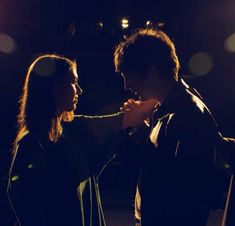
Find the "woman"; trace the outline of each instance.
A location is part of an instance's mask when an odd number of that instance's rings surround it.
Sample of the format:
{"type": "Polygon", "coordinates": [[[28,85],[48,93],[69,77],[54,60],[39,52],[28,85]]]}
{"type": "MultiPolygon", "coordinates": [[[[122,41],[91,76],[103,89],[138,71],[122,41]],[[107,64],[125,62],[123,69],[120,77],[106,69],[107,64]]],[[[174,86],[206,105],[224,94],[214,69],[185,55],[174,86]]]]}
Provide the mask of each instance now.
{"type": "Polygon", "coordinates": [[[74,116],[75,109],[82,90],[78,84],[78,77],[75,62],[57,55],[44,55],[37,58],[30,66],[26,77],[20,104],[20,111],[18,117],[19,130],[13,147],[13,159],[11,167],[8,188],[8,195],[19,224],[23,226],[56,226],[105,225],[100,199],[97,176],[108,160],[113,157],[114,153],[103,153],[96,151],[96,144],[126,128],[141,123],[154,106],[154,101],[148,103],[124,113],[120,113],[104,116],[74,116]]]}

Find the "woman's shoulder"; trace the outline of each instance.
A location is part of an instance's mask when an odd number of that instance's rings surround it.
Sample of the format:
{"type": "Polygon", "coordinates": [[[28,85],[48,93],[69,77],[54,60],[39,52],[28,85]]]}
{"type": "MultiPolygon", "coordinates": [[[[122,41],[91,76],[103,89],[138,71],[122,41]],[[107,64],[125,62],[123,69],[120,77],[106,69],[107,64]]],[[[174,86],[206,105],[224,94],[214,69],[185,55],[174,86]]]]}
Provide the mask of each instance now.
{"type": "Polygon", "coordinates": [[[41,144],[40,140],[34,135],[32,133],[28,132],[28,133],[22,136],[17,142],[18,147],[29,147],[40,148],[41,144]]]}
{"type": "Polygon", "coordinates": [[[29,133],[27,134],[21,138],[19,140],[17,143],[17,147],[15,155],[14,162],[13,172],[18,172],[16,171],[22,172],[29,169],[34,168],[38,165],[38,162],[45,159],[45,157],[44,157],[46,153],[44,152],[39,140],[34,136],[29,133]]]}
{"type": "Polygon", "coordinates": [[[23,137],[18,140],[17,145],[17,157],[18,161],[21,160],[27,160],[31,159],[34,154],[36,153],[40,153],[42,149],[42,145],[40,141],[34,135],[30,133],[25,134],[23,137]]]}

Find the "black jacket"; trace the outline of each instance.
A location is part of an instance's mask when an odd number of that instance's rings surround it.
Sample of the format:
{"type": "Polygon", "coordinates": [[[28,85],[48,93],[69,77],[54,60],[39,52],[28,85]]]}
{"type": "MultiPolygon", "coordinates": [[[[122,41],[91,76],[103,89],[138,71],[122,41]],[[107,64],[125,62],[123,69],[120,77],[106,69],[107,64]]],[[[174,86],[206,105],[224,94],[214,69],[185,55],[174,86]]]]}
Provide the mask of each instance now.
{"type": "Polygon", "coordinates": [[[207,221],[210,204],[210,195],[213,183],[214,155],[214,147],[218,134],[216,125],[211,114],[201,99],[192,93],[179,81],[159,108],[153,115],[154,121],[153,128],[150,135],[149,143],[144,156],[139,185],[141,200],[141,219],[143,226],[205,226],[207,221]]]}

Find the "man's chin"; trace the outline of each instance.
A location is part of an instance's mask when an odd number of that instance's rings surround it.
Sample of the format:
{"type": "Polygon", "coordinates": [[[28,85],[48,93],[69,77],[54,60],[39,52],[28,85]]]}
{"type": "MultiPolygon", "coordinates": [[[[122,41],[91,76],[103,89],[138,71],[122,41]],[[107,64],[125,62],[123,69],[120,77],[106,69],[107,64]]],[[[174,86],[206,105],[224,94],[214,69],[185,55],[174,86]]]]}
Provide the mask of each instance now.
{"type": "Polygon", "coordinates": [[[137,92],[133,92],[134,96],[138,98],[136,99],[142,100],[142,99],[141,95],[137,92]]]}
{"type": "Polygon", "coordinates": [[[150,99],[145,96],[138,93],[137,96],[139,100],[144,101],[150,99]]]}

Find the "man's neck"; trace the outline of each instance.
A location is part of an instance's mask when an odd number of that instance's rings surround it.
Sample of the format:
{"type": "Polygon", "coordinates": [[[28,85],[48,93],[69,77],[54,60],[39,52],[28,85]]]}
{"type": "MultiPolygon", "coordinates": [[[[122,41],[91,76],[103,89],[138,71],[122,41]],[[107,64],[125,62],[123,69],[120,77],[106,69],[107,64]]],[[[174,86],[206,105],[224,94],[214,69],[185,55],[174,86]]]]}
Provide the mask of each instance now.
{"type": "Polygon", "coordinates": [[[154,97],[158,100],[161,105],[165,100],[174,86],[175,86],[176,82],[174,81],[169,81],[161,80],[159,81],[158,81],[157,85],[155,86],[157,86],[154,93],[154,97]]]}

